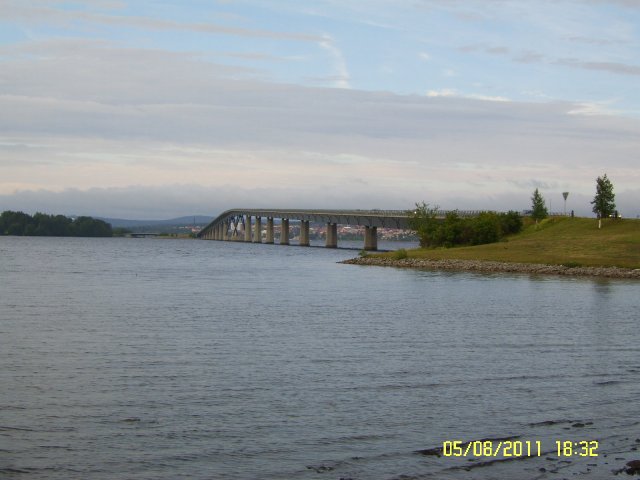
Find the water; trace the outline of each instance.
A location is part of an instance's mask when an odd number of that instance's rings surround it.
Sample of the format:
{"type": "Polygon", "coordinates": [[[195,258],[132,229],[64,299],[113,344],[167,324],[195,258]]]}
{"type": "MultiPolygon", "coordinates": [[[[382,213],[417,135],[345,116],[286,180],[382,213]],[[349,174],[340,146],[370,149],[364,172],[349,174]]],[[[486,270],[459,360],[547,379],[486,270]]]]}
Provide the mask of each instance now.
{"type": "MultiPolygon", "coordinates": [[[[599,440],[599,453],[629,452],[627,444],[637,437],[640,387],[639,283],[628,281],[435,272],[343,265],[336,262],[356,255],[356,251],[186,240],[20,238],[0,236],[0,478],[283,479],[499,478],[501,467],[460,471],[471,459],[422,456],[416,450],[441,446],[444,440],[468,440],[516,435],[522,440],[541,441],[544,451],[554,451],[556,440],[599,440]]],[[[518,471],[534,478],[542,458],[519,462],[518,471]]]]}

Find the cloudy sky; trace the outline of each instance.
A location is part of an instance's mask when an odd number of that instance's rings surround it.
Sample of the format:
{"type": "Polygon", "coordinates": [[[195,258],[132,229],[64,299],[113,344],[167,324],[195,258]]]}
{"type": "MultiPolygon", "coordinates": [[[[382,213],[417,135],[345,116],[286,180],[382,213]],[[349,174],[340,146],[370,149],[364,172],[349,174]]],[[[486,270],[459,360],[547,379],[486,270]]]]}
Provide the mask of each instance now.
{"type": "Polygon", "coordinates": [[[232,207],[405,209],[420,201],[450,209],[528,209],[533,189],[539,188],[555,212],[563,210],[562,191],[570,191],[567,207],[587,216],[598,176],[607,173],[615,187],[617,204],[626,217],[640,214],[640,0],[161,0],[0,0],[0,209],[149,219],[215,213],[232,207]]]}

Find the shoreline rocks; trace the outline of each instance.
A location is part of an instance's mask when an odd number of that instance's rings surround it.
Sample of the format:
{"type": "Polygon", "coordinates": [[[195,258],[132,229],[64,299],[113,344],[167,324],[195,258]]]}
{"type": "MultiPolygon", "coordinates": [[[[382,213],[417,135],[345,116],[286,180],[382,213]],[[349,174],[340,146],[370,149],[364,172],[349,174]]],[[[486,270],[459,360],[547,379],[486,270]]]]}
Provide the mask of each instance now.
{"type": "Polygon", "coordinates": [[[634,279],[640,279],[640,269],[628,269],[616,267],[571,267],[560,265],[513,263],[489,261],[449,259],[437,260],[412,258],[398,259],[384,257],[365,256],[339,262],[345,264],[379,266],[422,269],[494,273],[516,273],[571,276],[585,276],[609,278],[634,279]]]}

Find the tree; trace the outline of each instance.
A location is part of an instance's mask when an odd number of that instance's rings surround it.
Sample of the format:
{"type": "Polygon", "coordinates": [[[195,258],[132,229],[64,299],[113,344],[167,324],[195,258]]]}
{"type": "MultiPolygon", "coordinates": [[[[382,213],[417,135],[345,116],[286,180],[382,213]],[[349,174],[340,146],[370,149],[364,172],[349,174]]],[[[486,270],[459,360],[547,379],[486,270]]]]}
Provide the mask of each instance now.
{"type": "Polygon", "coordinates": [[[459,215],[457,210],[446,213],[445,218],[440,224],[438,231],[435,236],[437,240],[437,244],[448,248],[460,244],[463,240],[464,220],[459,215]]]}
{"type": "Polygon", "coordinates": [[[1,234],[20,236],[24,235],[24,233],[27,227],[32,221],[31,216],[22,212],[8,211],[4,211],[1,216],[3,227],[1,234]]]}
{"type": "Polygon", "coordinates": [[[499,215],[494,212],[481,212],[481,213],[471,219],[470,218],[471,232],[471,245],[478,245],[497,242],[502,236],[502,229],[499,215]]]}
{"type": "Polygon", "coordinates": [[[540,194],[538,189],[536,188],[531,199],[532,201],[532,211],[531,216],[538,224],[538,220],[542,220],[548,216],[548,211],[545,205],[544,197],[540,194]]]}
{"type": "Polygon", "coordinates": [[[596,195],[591,203],[593,207],[592,211],[597,214],[600,219],[608,217],[614,213],[616,206],[614,201],[615,197],[612,184],[605,173],[603,177],[598,177],[596,181],[596,195]]]}
{"type": "Polygon", "coordinates": [[[112,232],[111,225],[101,220],[91,218],[93,217],[80,216],[73,221],[72,228],[74,236],[85,237],[112,237],[112,232]]]}
{"type": "Polygon", "coordinates": [[[521,215],[517,212],[511,210],[506,213],[500,214],[500,222],[503,235],[510,235],[518,233],[522,230],[523,225],[523,221],[521,215]]]}
{"type": "Polygon", "coordinates": [[[426,203],[416,204],[416,209],[408,212],[410,228],[417,232],[420,240],[420,246],[424,248],[437,247],[443,247],[448,248],[463,245],[477,245],[496,242],[502,239],[507,235],[518,233],[522,228],[522,219],[516,211],[509,211],[508,213],[482,212],[475,216],[467,217],[462,217],[457,210],[446,212],[444,218],[437,218],[442,216],[437,207],[431,208],[426,203]]]}
{"type": "Polygon", "coordinates": [[[416,232],[420,240],[420,246],[424,248],[434,245],[435,240],[435,236],[439,226],[439,220],[437,219],[438,207],[431,207],[423,202],[420,204],[416,203],[416,209],[408,212],[409,219],[408,221],[410,228],[416,232]]]}

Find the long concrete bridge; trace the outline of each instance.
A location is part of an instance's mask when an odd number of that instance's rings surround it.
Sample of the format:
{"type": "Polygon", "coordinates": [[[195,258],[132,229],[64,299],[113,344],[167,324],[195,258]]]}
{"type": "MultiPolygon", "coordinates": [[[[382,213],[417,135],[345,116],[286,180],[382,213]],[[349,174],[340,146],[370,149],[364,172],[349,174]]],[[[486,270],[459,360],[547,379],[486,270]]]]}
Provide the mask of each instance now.
{"type": "MultiPolygon", "coordinates": [[[[326,248],[336,248],[338,244],[337,224],[365,226],[364,250],[377,250],[377,228],[389,228],[410,230],[409,223],[410,213],[406,210],[324,210],[302,209],[245,209],[239,208],[225,211],[211,222],[198,233],[197,237],[201,239],[225,241],[238,241],[273,244],[275,237],[274,219],[280,219],[280,245],[290,245],[290,220],[299,221],[300,225],[299,246],[309,246],[309,222],[326,223],[326,248]],[[262,241],[262,218],[266,219],[266,239],[262,241]]],[[[464,217],[477,215],[483,212],[479,210],[469,211],[455,210],[457,214],[464,217]]],[[[436,212],[436,217],[442,219],[449,211],[440,210],[436,212]]]]}
{"type": "Polygon", "coordinates": [[[262,243],[262,218],[266,219],[266,234],[265,243],[274,243],[274,219],[280,219],[280,244],[286,245],[290,244],[289,238],[290,220],[300,221],[299,246],[309,246],[309,226],[310,222],[327,224],[326,247],[337,248],[337,224],[365,226],[365,250],[377,250],[377,227],[401,229],[409,229],[408,220],[408,212],[404,210],[300,210],[278,209],[231,209],[221,214],[199,232],[198,237],[202,239],[262,243]]]}

